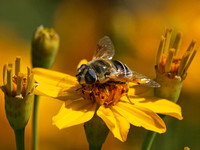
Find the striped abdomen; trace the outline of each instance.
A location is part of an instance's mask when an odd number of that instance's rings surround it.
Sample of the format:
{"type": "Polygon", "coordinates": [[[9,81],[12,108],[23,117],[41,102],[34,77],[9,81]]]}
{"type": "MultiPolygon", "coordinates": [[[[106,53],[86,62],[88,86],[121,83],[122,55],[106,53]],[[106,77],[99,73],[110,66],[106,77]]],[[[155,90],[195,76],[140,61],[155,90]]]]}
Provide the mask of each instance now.
{"type": "Polygon", "coordinates": [[[131,79],[132,77],[132,72],[128,67],[127,65],[119,61],[115,60],[111,60],[97,59],[98,60],[94,60],[88,63],[88,66],[92,68],[94,71],[96,75],[97,79],[96,81],[99,81],[100,83],[104,83],[110,80],[115,81],[121,81],[119,82],[127,81],[127,79],[131,79]]]}
{"type": "Polygon", "coordinates": [[[111,60],[114,66],[114,67],[117,77],[130,78],[132,78],[132,72],[128,67],[127,65],[119,61],[115,60],[111,60]]]}

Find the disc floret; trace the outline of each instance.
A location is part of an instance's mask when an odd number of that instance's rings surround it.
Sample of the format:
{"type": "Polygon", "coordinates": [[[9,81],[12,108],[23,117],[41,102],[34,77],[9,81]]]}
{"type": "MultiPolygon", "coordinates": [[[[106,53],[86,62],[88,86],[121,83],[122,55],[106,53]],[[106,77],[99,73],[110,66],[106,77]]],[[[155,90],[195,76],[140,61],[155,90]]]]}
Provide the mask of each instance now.
{"type": "Polygon", "coordinates": [[[109,106],[110,105],[114,105],[119,101],[122,96],[126,96],[128,91],[128,84],[126,83],[119,84],[117,83],[105,83],[103,84],[97,83],[94,84],[82,85],[81,92],[84,98],[88,98],[89,99],[93,102],[95,102],[99,105],[109,106]]]}

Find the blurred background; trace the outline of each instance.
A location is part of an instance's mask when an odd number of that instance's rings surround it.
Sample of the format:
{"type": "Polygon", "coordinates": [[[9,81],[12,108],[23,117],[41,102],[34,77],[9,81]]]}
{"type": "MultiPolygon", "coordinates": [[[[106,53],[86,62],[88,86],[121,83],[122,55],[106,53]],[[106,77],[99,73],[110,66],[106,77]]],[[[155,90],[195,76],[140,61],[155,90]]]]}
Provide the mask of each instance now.
{"type": "MultiPolygon", "coordinates": [[[[18,1],[12,0],[0,0],[0,70],[6,62],[14,62],[16,56],[21,56],[24,72],[27,65],[31,66],[30,51],[30,43],[35,29],[40,25],[47,27],[54,27],[60,36],[61,42],[59,52],[55,63],[53,69],[59,71],[73,75],[76,73],[76,67],[79,61],[84,58],[91,59],[99,39],[105,35],[109,35],[114,44],[116,51],[114,59],[120,60],[128,65],[131,69],[146,75],[151,78],[155,78],[154,64],[161,34],[163,34],[167,26],[173,28],[173,38],[179,30],[183,35],[183,41],[181,46],[180,57],[188,46],[192,39],[197,39],[199,46],[200,32],[200,1],[196,0],[185,1],[169,0],[106,0],[45,0],[41,1],[37,0],[22,0],[18,1]]],[[[183,84],[183,89],[178,103],[182,107],[184,120],[180,121],[169,117],[166,118],[167,130],[166,134],[158,135],[153,145],[152,150],[182,150],[186,145],[193,150],[200,150],[200,90],[199,51],[188,71],[188,75],[183,84]]],[[[56,115],[62,104],[60,101],[48,98],[42,97],[40,101],[39,112],[39,150],[64,150],[68,149],[73,150],[87,150],[88,146],[84,132],[83,125],[79,125],[69,128],[61,130],[52,125],[52,116],[56,115]]],[[[143,128],[131,127],[127,141],[123,143],[116,139],[110,133],[102,149],[128,150],[130,149],[139,150],[147,132],[143,128]]],[[[14,133],[9,124],[6,118],[4,106],[4,97],[3,92],[0,92],[0,149],[9,150],[15,149],[15,144],[14,133]]],[[[31,143],[32,137],[31,133],[32,119],[31,117],[26,129],[25,139],[26,149],[31,149],[31,143]]],[[[2,85],[2,71],[0,71],[0,82],[2,85]]]]}

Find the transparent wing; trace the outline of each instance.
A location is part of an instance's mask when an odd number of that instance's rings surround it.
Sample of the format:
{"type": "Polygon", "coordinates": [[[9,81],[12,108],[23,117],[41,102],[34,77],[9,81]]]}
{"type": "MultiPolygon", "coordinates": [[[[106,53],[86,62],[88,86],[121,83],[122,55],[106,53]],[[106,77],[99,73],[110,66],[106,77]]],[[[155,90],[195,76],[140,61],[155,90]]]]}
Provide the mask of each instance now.
{"type": "Polygon", "coordinates": [[[156,82],[150,79],[145,76],[134,71],[132,71],[127,74],[123,73],[125,72],[120,71],[118,72],[114,72],[107,76],[108,78],[109,76],[111,83],[112,81],[117,82],[132,82],[137,84],[135,85],[142,85],[150,87],[155,87],[153,88],[160,87],[160,85],[156,82]]]}
{"type": "Polygon", "coordinates": [[[145,76],[134,71],[132,71],[132,77],[134,82],[134,80],[139,84],[140,84],[151,87],[160,87],[160,85],[156,82],[150,79],[145,76]]]}
{"type": "Polygon", "coordinates": [[[113,44],[111,40],[108,36],[104,36],[104,37],[100,39],[97,45],[95,53],[93,57],[93,59],[101,58],[108,59],[112,59],[112,56],[113,58],[115,52],[113,44]]]}

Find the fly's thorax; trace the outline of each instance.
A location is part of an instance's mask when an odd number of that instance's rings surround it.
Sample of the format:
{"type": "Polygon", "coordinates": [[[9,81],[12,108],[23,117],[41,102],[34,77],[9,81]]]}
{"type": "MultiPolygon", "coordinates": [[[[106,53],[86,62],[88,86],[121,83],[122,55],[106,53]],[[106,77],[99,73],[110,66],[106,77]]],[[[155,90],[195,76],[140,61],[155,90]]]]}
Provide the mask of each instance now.
{"type": "Polygon", "coordinates": [[[97,81],[97,77],[95,71],[89,66],[85,64],[81,65],[77,70],[77,74],[76,76],[77,78],[79,83],[82,84],[92,84],[96,82],[97,81]]]}
{"type": "Polygon", "coordinates": [[[106,59],[96,59],[88,63],[88,67],[89,66],[95,71],[97,78],[98,82],[100,83],[104,83],[108,81],[109,80],[109,76],[112,71],[113,67],[113,65],[111,61],[106,59]]]}

